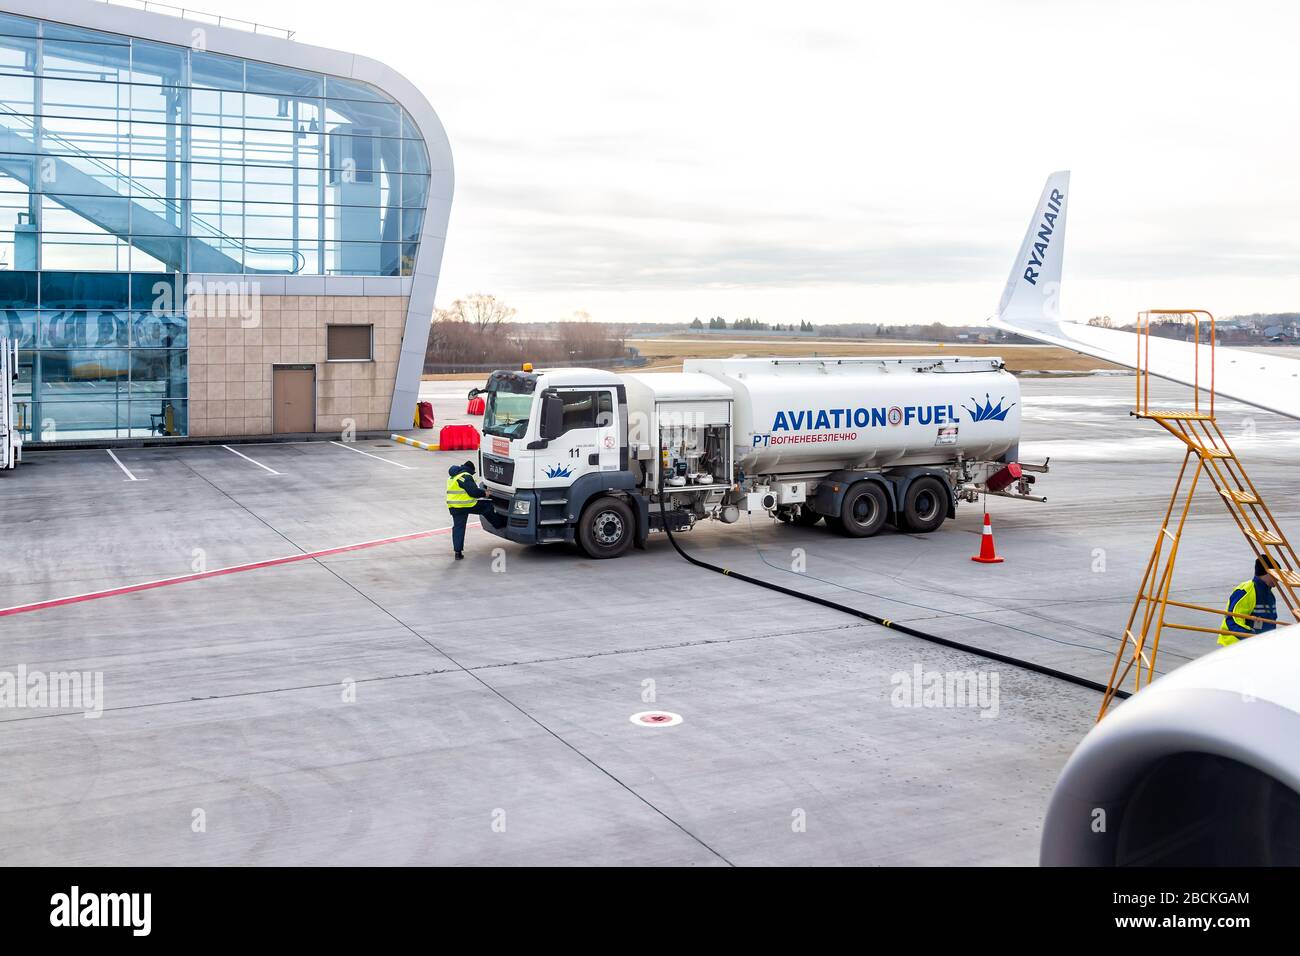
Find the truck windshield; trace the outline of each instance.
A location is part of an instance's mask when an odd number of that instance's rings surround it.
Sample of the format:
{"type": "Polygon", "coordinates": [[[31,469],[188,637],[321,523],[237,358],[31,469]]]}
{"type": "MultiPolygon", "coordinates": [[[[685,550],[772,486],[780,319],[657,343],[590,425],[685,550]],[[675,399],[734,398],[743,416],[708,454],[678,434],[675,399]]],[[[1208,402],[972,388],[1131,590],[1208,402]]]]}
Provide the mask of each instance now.
{"type": "Polygon", "coordinates": [[[526,431],[534,395],[530,393],[518,393],[493,389],[487,394],[483,424],[483,433],[514,439],[522,437],[526,431]]]}

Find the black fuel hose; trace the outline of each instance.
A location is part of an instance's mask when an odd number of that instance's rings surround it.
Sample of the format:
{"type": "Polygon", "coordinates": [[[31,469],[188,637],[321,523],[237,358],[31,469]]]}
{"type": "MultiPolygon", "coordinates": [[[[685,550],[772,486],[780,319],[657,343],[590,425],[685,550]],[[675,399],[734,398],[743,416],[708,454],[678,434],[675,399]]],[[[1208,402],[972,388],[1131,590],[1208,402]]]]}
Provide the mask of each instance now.
{"type": "MultiPolygon", "coordinates": [[[[983,657],[988,659],[1050,677],[1105,694],[1109,690],[1106,685],[1071,673],[932,634],[853,607],[757,578],[701,560],[686,552],[674,537],[665,503],[665,487],[663,481],[662,446],[660,452],[660,476],[659,487],[661,520],[669,541],[680,556],[692,565],[852,616],[935,644],[983,657]]],[[[1130,692],[1117,690],[1114,696],[1122,700],[1131,696],[1130,692]]]]}

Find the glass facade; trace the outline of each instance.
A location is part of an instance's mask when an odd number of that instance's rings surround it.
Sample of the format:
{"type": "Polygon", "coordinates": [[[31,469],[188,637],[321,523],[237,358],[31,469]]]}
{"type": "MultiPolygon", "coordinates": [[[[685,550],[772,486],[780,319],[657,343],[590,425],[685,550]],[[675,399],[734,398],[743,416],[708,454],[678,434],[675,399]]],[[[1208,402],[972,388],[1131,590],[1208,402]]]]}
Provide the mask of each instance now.
{"type": "Polygon", "coordinates": [[[410,117],[386,95],[362,83],[214,53],[0,14],[0,329],[20,342],[30,439],[185,434],[186,324],[182,290],[187,273],[389,276],[412,273],[429,186],[428,154],[410,117]]]}

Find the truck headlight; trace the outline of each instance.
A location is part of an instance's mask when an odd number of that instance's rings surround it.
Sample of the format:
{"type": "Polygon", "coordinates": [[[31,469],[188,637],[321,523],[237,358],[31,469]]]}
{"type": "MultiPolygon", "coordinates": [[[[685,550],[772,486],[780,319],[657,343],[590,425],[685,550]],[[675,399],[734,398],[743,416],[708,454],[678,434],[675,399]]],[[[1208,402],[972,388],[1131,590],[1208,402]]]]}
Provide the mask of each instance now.
{"type": "Polygon", "coordinates": [[[512,509],[512,513],[516,515],[527,515],[530,513],[531,501],[527,499],[517,499],[513,501],[512,509]]]}

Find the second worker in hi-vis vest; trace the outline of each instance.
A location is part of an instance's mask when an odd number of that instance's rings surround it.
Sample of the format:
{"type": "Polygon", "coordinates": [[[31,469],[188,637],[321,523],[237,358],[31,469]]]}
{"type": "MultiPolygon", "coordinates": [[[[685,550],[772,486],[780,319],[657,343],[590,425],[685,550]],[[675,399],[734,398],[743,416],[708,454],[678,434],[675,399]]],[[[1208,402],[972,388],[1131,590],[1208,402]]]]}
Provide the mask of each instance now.
{"type": "Polygon", "coordinates": [[[1275,629],[1277,614],[1276,599],[1272,589],[1278,583],[1272,572],[1277,567],[1270,557],[1263,556],[1256,559],[1253,578],[1237,586],[1230,596],[1222,624],[1218,643],[1223,646],[1229,646],[1254,635],[1275,629]]]}
{"type": "Polygon", "coordinates": [[[470,514],[479,514],[496,528],[504,524],[504,519],[497,515],[486,493],[474,479],[475,468],[473,462],[467,461],[463,464],[450,466],[446,489],[446,503],[453,521],[452,536],[453,547],[456,561],[463,559],[463,549],[467,522],[470,514]]]}

